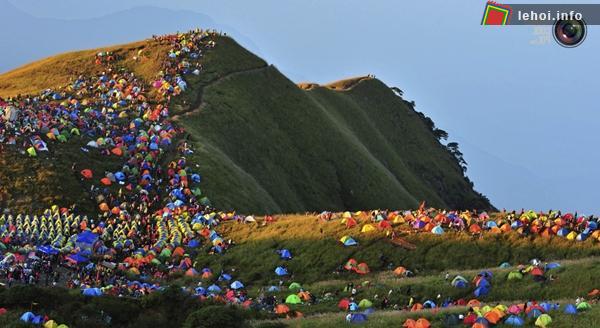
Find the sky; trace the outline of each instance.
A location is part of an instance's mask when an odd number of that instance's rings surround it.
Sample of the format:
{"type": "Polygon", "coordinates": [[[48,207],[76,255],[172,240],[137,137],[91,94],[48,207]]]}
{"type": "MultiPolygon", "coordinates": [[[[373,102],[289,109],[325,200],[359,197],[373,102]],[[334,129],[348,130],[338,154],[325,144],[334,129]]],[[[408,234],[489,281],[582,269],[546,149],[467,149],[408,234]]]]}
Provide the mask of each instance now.
{"type": "Polygon", "coordinates": [[[137,40],[155,33],[164,33],[196,27],[214,27],[231,35],[243,45],[277,67],[292,80],[324,83],[352,76],[373,74],[387,84],[404,90],[406,99],[416,101],[416,109],[430,116],[438,126],[449,133],[451,141],[458,141],[469,165],[467,173],[479,191],[488,196],[496,207],[510,209],[560,209],[589,214],[600,214],[600,105],[600,62],[596,59],[600,50],[600,28],[590,25],[587,40],[580,47],[569,49],[558,46],[549,34],[550,27],[517,26],[485,27],[480,25],[485,1],[309,0],[300,1],[262,0],[176,0],[82,1],[0,0],[0,72],[61,52],[137,40]],[[545,35],[549,37],[547,43],[533,44],[545,35]]]}

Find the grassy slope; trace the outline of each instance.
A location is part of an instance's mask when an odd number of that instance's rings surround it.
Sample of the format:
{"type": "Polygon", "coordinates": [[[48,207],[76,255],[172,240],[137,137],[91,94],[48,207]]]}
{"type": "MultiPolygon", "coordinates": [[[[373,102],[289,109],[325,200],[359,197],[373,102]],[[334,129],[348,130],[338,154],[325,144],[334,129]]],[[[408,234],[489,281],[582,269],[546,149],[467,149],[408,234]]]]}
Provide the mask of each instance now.
{"type": "MultiPolygon", "coordinates": [[[[501,262],[524,263],[533,258],[539,258],[544,260],[587,257],[600,255],[600,249],[592,242],[576,243],[562,239],[524,238],[512,234],[486,235],[480,239],[463,234],[446,234],[440,237],[432,234],[418,234],[408,235],[404,238],[416,245],[416,250],[408,251],[393,245],[388,242],[383,232],[360,233],[360,227],[348,229],[337,220],[320,224],[315,216],[287,216],[279,218],[277,223],[265,226],[247,225],[230,222],[222,225],[220,229],[224,235],[236,241],[237,245],[221,256],[199,256],[198,267],[210,266],[213,270],[232,267],[238,268],[240,280],[266,284],[280,281],[272,271],[282,262],[274,250],[288,248],[294,256],[293,260],[285,263],[295,280],[304,283],[329,280],[336,276],[331,273],[349,258],[353,257],[360,262],[365,261],[373,271],[385,270],[379,258],[382,253],[396,266],[401,265],[406,267],[420,275],[437,273],[447,270],[464,270],[498,266],[501,262]],[[338,240],[345,235],[350,235],[359,242],[359,247],[344,247],[338,240]],[[261,259],[260,263],[256,262],[257,257],[261,259]]],[[[353,275],[341,276],[346,280],[353,275]]]]}
{"type": "MultiPolygon", "coordinates": [[[[367,78],[350,79],[307,91],[300,89],[276,70],[228,38],[220,38],[215,49],[206,53],[203,64],[206,69],[199,77],[188,77],[191,88],[173,106],[179,123],[189,131],[188,138],[197,151],[190,160],[197,163],[204,177],[204,191],[217,207],[257,213],[377,208],[415,207],[422,200],[439,207],[489,207],[488,203],[472,190],[451,157],[441,146],[415,114],[381,82],[367,78]]],[[[77,175],[68,173],[71,163],[82,161],[78,145],[63,147],[51,145],[51,160],[23,159],[19,156],[4,154],[0,178],[6,190],[3,205],[19,210],[43,207],[55,202],[65,206],[75,202],[84,203],[77,175]],[[38,167],[40,177],[33,180],[42,188],[34,189],[25,175],[28,167],[38,167]]],[[[124,58],[123,64],[147,81],[152,80],[167,49],[159,44],[143,42],[65,54],[43,60],[0,75],[0,96],[37,92],[44,88],[61,86],[77,75],[94,73],[93,55],[100,51],[113,51],[124,58]],[[137,62],[131,60],[141,49],[144,58],[137,62]]],[[[98,172],[115,167],[99,161],[89,167],[98,172]]]]}
{"type": "Polygon", "coordinates": [[[354,87],[345,92],[333,91],[329,87],[315,88],[310,91],[303,91],[272,67],[262,68],[240,47],[226,39],[221,41],[227,48],[218,47],[212,54],[225,61],[241,52],[250,57],[243,57],[248,66],[237,68],[238,73],[229,75],[225,72],[219,75],[224,77],[205,84],[202,101],[189,106],[193,111],[178,120],[190,133],[198,151],[195,156],[206,179],[204,189],[218,207],[256,213],[275,212],[295,212],[386,207],[414,207],[425,198],[430,204],[445,207],[485,207],[490,206],[478,196],[464,179],[457,165],[412,111],[381,82],[369,79],[351,83],[354,87]],[[193,112],[194,106],[201,107],[193,112]]]}
{"type": "MultiPolygon", "coordinates": [[[[100,155],[96,153],[84,155],[79,148],[85,144],[84,140],[74,136],[67,144],[49,143],[49,153],[40,152],[39,158],[31,158],[13,151],[7,146],[5,152],[0,153],[0,207],[12,209],[17,212],[37,213],[53,204],[64,206],[77,205],[79,209],[87,213],[95,211],[95,203],[86,197],[78,171],[83,168],[90,168],[99,174],[108,171],[115,171],[121,164],[119,159],[100,155]],[[79,169],[75,172],[70,171],[73,163],[79,163],[79,169]]],[[[168,49],[163,45],[141,41],[134,43],[104,48],[74,52],[47,58],[0,75],[0,97],[8,97],[20,94],[36,94],[45,88],[60,88],[81,74],[96,74],[98,69],[93,63],[95,53],[102,51],[111,51],[123,58],[122,64],[130,69],[145,80],[151,80],[159,70],[159,61],[168,49]],[[132,59],[141,49],[143,58],[137,62],[132,59]]]]}

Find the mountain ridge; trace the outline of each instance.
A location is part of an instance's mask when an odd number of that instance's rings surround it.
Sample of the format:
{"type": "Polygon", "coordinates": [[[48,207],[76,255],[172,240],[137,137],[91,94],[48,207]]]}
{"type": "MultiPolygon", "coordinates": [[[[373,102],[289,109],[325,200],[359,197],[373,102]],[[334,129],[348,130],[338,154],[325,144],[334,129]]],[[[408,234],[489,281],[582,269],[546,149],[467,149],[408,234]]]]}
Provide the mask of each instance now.
{"type": "MultiPolygon", "coordinates": [[[[199,76],[189,78],[189,90],[173,101],[171,105],[176,122],[188,132],[187,139],[197,151],[189,158],[203,171],[203,191],[218,208],[249,213],[289,213],[328,210],[355,210],[369,208],[414,208],[422,201],[444,208],[493,208],[486,198],[473,190],[454,158],[432,133],[410,105],[379,80],[361,77],[336,82],[350,81],[350,87],[333,88],[334,84],[303,90],[266,62],[248,51],[231,38],[220,36],[215,48],[207,52],[203,60],[204,72],[199,76]]],[[[155,52],[165,51],[150,40],[107,48],[124,57],[123,64],[149,83],[153,79],[155,52]],[[142,64],[130,58],[139,50],[150,60],[142,64]]],[[[14,71],[0,75],[0,95],[5,95],[15,83],[14,71]]],[[[101,49],[62,54],[74,57],[76,64],[82,62],[101,49]]],[[[26,83],[30,76],[25,65],[15,71],[23,70],[25,90],[31,90],[31,83],[26,83]]],[[[47,68],[58,57],[51,57],[36,63],[47,68]]],[[[73,202],[77,197],[55,197],[73,202]]],[[[82,71],[90,68],[80,63],[82,71]]],[[[56,165],[64,165],[59,158],[56,165]]]]}

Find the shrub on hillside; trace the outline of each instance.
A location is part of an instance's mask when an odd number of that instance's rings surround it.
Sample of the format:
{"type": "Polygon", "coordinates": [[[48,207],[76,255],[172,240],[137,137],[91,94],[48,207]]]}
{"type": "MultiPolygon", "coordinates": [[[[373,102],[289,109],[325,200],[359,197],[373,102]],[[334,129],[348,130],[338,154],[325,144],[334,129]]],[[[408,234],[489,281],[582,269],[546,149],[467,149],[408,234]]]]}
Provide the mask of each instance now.
{"type": "Polygon", "coordinates": [[[202,328],[221,327],[242,328],[248,326],[245,321],[245,316],[242,310],[236,308],[231,306],[223,306],[215,305],[213,306],[208,306],[191,313],[184,322],[184,328],[202,328]]]}

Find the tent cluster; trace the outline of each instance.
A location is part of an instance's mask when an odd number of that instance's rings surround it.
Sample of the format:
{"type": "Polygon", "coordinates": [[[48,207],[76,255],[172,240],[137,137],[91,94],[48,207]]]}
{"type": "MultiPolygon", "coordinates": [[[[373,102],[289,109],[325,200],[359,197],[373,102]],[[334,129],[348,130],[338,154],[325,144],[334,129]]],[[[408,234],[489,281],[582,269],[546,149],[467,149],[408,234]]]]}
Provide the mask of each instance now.
{"type": "Polygon", "coordinates": [[[354,272],[362,275],[366,274],[370,272],[370,270],[368,266],[365,262],[357,263],[359,262],[352,258],[347,261],[343,267],[345,270],[354,272]]]}
{"type": "MultiPolygon", "coordinates": [[[[440,235],[450,231],[457,231],[477,235],[484,233],[503,233],[514,232],[524,235],[539,235],[546,238],[555,237],[561,237],[570,240],[584,241],[588,239],[600,240],[600,230],[598,230],[598,218],[593,216],[580,216],[571,213],[563,214],[558,211],[552,211],[547,213],[530,211],[503,213],[491,217],[486,213],[479,213],[468,211],[450,211],[420,208],[414,211],[394,211],[380,210],[368,212],[360,211],[335,214],[327,213],[328,219],[338,217],[341,223],[349,229],[359,226],[361,233],[369,233],[379,231],[383,231],[389,234],[395,229],[440,235]]],[[[319,217],[325,217],[323,213],[319,217]]]]}
{"type": "Polygon", "coordinates": [[[64,324],[59,324],[53,320],[49,319],[47,316],[37,315],[31,312],[24,312],[20,317],[21,321],[26,323],[31,324],[45,328],[68,328],[68,326],[64,324]]]}
{"type": "MultiPolygon", "coordinates": [[[[37,96],[12,98],[2,102],[0,109],[0,143],[24,149],[31,157],[49,151],[48,145],[78,137],[86,140],[81,150],[84,154],[95,153],[119,160],[122,164],[118,170],[98,173],[82,162],[73,166],[97,203],[101,216],[93,218],[73,214],[70,210],[54,206],[42,215],[3,215],[0,219],[0,235],[4,248],[10,248],[14,253],[4,253],[3,260],[17,268],[27,265],[30,258],[19,254],[30,254],[41,257],[34,270],[39,270],[47,263],[63,262],[85,278],[67,280],[67,287],[80,288],[84,295],[93,296],[108,294],[137,296],[160,289],[158,285],[141,281],[157,280],[175,272],[182,272],[188,276],[210,276],[207,272],[199,273],[193,267],[190,252],[195,253],[200,245],[210,245],[210,253],[221,253],[230,245],[213,229],[223,220],[235,219],[235,214],[213,211],[198,186],[202,177],[188,166],[185,157],[194,152],[187,143],[173,144],[182,131],[169,120],[169,101],[187,88],[186,75],[200,75],[202,67],[199,62],[204,50],[215,46],[211,32],[196,30],[190,32],[156,37],[150,41],[168,45],[170,49],[161,63],[161,70],[154,84],[156,94],[131,72],[118,65],[119,54],[102,52],[94,57],[101,74],[81,76],[59,91],[47,90],[37,96]],[[163,164],[165,152],[180,154],[179,158],[163,164]],[[129,279],[133,274],[139,281],[129,279]]],[[[18,269],[19,274],[40,279],[36,273],[18,269]]],[[[230,287],[235,291],[243,288],[242,282],[234,282],[230,287]]]]}
{"type": "Polygon", "coordinates": [[[464,314],[459,316],[453,320],[458,323],[462,321],[463,324],[474,328],[490,327],[495,325],[502,324],[509,326],[523,326],[529,322],[533,323],[536,327],[544,328],[550,326],[552,319],[552,313],[560,311],[569,315],[573,315],[591,308],[590,304],[584,301],[580,301],[576,304],[567,304],[563,306],[557,303],[542,302],[540,303],[533,301],[523,303],[507,305],[500,304],[493,307],[488,305],[483,305],[476,300],[472,300],[466,305],[470,306],[470,311],[464,314]]]}

